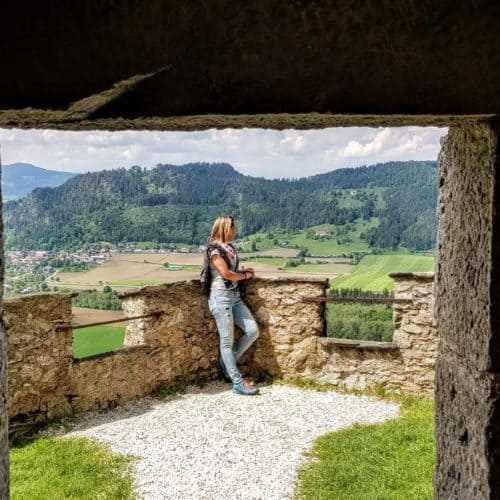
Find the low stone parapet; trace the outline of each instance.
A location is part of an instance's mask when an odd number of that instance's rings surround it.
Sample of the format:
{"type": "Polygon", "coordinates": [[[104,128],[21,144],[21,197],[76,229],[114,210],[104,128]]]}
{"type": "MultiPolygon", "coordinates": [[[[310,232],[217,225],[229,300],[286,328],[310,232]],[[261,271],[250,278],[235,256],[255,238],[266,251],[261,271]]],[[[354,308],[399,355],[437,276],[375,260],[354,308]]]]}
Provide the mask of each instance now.
{"type": "Polygon", "coordinates": [[[368,342],[329,338],[318,339],[304,351],[304,357],[300,374],[320,382],[326,382],[348,389],[365,390],[383,386],[387,392],[403,392],[432,395],[434,387],[434,369],[437,353],[438,335],[433,316],[433,305],[434,273],[394,273],[390,275],[394,280],[395,285],[394,289],[393,320],[395,328],[393,342],[368,342]]]}
{"type": "MultiPolygon", "coordinates": [[[[178,381],[205,381],[219,377],[219,338],[214,320],[208,308],[207,298],[201,291],[197,280],[144,288],[130,293],[122,294],[123,308],[127,317],[159,313],[153,316],[130,321],[127,327],[124,348],[78,360],[72,357],[71,294],[45,294],[4,301],[4,318],[8,339],[9,414],[11,430],[27,428],[82,411],[112,407],[128,400],[148,394],[160,384],[178,381]]],[[[329,281],[313,277],[257,278],[245,284],[245,300],[258,322],[260,337],[239,362],[242,373],[283,377],[299,375],[350,389],[367,389],[382,385],[389,391],[428,393],[432,392],[437,341],[437,333],[432,315],[433,297],[433,275],[414,273],[394,276],[395,282],[395,298],[411,299],[408,303],[396,303],[393,308],[395,329],[393,342],[366,342],[327,338],[324,303],[329,281]]]]}

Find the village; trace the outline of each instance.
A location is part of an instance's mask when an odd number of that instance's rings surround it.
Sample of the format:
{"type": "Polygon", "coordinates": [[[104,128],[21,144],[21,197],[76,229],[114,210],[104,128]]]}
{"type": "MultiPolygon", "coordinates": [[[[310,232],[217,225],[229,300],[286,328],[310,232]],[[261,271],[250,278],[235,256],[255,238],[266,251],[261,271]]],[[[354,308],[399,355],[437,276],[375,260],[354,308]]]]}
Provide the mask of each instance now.
{"type": "Polygon", "coordinates": [[[6,260],[4,292],[7,296],[22,295],[51,291],[48,283],[53,282],[56,287],[59,280],[57,273],[67,271],[87,271],[108,261],[113,254],[167,254],[173,251],[180,253],[190,253],[203,251],[204,246],[197,249],[184,246],[177,247],[175,243],[160,244],[157,248],[139,248],[137,243],[124,243],[116,245],[105,243],[83,249],[79,249],[74,251],[64,250],[53,251],[45,250],[6,251],[6,260]]]}

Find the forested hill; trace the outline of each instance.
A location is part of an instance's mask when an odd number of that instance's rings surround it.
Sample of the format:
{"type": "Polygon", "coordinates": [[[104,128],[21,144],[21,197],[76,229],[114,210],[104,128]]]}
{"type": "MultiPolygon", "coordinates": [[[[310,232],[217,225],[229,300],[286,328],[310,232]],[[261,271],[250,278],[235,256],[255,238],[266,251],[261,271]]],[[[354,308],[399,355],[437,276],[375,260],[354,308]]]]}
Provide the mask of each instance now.
{"type": "Polygon", "coordinates": [[[435,162],[388,162],[366,167],[342,169],[301,179],[266,179],[242,175],[230,165],[199,163],[183,165],[159,165],[150,170],[137,166],[77,175],[56,188],[38,188],[20,200],[7,202],[4,206],[4,219],[6,230],[6,247],[10,249],[40,249],[77,248],[87,242],[153,241],[164,242],[205,243],[213,221],[220,213],[234,214],[238,221],[239,236],[273,228],[291,231],[323,223],[342,225],[360,218],[380,217],[380,226],[366,235],[371,245],[383,248],[395,248],[400,245],[417,250],[434,247],[436,225],[437,171],[435,162]]]}
{"type": "Polygon", "coordinates": [[[44,169],[31,164],[23,163],[15,163],[8,165],[2,165],[2,177],[1,181],[2,189],[2,196],[4,200],[16,199],[26,195],[34,189],[41,186],[54,187],[62,184],[75,175],[74,173],[57,171],[44,169]]]}

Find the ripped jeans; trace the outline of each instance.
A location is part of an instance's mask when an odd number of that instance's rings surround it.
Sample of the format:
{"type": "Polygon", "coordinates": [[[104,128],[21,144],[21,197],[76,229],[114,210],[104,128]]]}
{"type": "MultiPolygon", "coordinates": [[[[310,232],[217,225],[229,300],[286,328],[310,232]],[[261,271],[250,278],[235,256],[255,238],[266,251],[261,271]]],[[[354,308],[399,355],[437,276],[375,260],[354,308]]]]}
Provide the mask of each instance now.
{"type": "Polygon", "coordinates": [[[237,361],[252,344],[257,338],[259,334],[258,326],[251,313],[241,298],[238,288],[231,290],[212,290],[209,297],[209,308],[216,321],[220,339],[220,348],[221,356],[229,376],[234,384],[242,383],[243,379],[237,365],[237,361]],[[235,324],[242,330],[244,334],[239,340],[236,346],[234,344],[234,326],[235,324]]]}

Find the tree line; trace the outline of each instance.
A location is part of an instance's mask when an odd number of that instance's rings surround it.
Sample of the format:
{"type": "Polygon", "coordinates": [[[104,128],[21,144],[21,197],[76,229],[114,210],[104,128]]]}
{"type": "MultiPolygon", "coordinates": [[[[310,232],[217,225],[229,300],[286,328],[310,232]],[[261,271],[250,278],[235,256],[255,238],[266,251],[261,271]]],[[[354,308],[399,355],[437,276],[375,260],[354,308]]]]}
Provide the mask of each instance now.
{"type": "Polygon", "coordinates": [[[87,243],[106,241],[113,243],[127,241],[180,242],[190,244],[205,244],[213,221],[221,213],[233,214],[238,220],[238,234],[242,237],[260,231],[274,229],[291,232],[324,223],[343,225],[356,220],[379,216],[380,224],[362,236],[375,248],[395,248],[403,246],[413,250],[426,250],[434,247],[436,230],[437,170],[435,162],[388,162],[387,163],[339,170],[300,179],[266,179],[243,175],[226,163],[193,163],[185,165],[161,165],[148,169],[137,166],[77,175],[56,188],[37,188],[22,199],[4,203],[4,217],[7,249],[76,249],[87,243]],[[341,202],[342,190],[360,189],[355,205],[347,206],[341,202]],[[383,188],[379,195],[366,191],[374,188],[383,188]]]}

